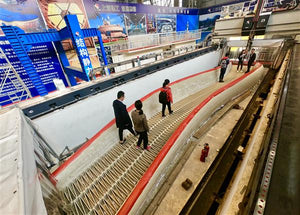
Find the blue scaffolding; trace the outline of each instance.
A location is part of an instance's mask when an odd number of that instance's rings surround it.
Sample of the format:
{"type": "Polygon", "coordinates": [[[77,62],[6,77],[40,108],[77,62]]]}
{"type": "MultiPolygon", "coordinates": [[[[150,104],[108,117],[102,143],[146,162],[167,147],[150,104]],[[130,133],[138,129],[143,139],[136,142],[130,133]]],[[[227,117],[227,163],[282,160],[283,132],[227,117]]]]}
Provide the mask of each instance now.
{"type": "Polygon", "coordinates": [[[6,37],[29,77],[38,92],[42,96],[47,95],[48,93],[29,57],[28,52],[33,44],[48,42],[53,42],[59,55],[62,65],[72,87],[77,84],[75,77],[79,78],[86,81],[90,81],[90,77],[94,74],[91,73],[93,69],[84,38],[91,37],[97,37],[99,42],[105,66],[108,65],[100,30],[99,32],[96,28],[85,29],[81,29],[76,15],[66,15],[64,19],[66,23],[66,27],[58,31],[54,29],[50,29],[46,32],[32,33],[26,33],[21,29],[15,26],[1,26],[2,29],[6,37]],[[61,42],[62,41],[67,39],[71,39],[79,60],[81,66],[81,70],[70,65],[61,42]]]}

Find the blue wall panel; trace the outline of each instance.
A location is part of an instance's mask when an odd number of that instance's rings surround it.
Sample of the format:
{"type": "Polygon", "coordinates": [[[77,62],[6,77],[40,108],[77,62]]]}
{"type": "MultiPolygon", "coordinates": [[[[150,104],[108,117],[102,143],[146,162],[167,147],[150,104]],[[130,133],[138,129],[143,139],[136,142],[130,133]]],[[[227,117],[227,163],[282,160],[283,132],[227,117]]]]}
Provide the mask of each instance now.
{"type": "MultiPolygon", "coordinates": [[[[31,59],[47,90],[49,92],[56,90],[55,86],[53,82],[53,78],[58,78],[63,80],[65,86],[68,86],[67,82],[64,75],[53,45],[49,42],[50,43],[45,43],[33,45],[31,49],[28,53],[30,58],[31,59]]],[[[23,67],[5,37],[0,37],[0,46],[3,50],[10,61],[24,82],[31,92],[32,96],[38,96],[37,90],[35,89],[23,67]]],[[[1,69],[2,66],[5,66],[5,59],[2,57],[0,57],[0,73],[1,81],[3,76],[3,69],[1,69]]],[[[5,85],[3,93],[8,92],[14,90],[12,83],[5,85]]],[[[6,98],[0,95],[0,105],[3,106],[9,103],[2,103],[6,98]]]]}
{"type": "Polygon", "coordinates": [[[177,15],[177,27],[176,31],[196,30],[199,29],[199,16],[197,15],[177,15]]]}

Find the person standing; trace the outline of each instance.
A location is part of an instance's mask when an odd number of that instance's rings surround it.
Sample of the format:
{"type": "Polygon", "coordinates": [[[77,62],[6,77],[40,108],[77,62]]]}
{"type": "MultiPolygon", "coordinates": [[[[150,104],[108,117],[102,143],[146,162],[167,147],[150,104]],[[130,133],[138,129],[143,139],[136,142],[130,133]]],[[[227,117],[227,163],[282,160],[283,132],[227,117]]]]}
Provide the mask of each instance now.
{"type": "Polygon", "coordinates": [[[116,125],[118,129],[119,127],[119,134],[120,144],[122,144],[126,141],[125,137],[123,140],[123,130],[128,129],[132,134],[136,136],[136,134],[133,129],[132,126],[132,122],[127,111],[126,106],[123,102],[125,97],[125,93],[123,91],[119,91],[117,94],[117,99],[113,101],[113,107],[116,120],[116,125]]]}
{"type": "Polygon", "coordinates": [[[243,62],[245,58],[246,54],[246,51],[245,50],[241,50],[243,51],[239,54],[238,58],[238,62],[237,71],[238,73],[240,67],[240,71],[242,71],[243,66],[243,62]]]}
{"type": "Polygon", "coordinates": [[[174,112],[171,109],[171,103],[173,103],[173,99],[172,95],[171,88],[168,86],[170,82],[169,79],[165,79],[163,86],[159,95],[159,102],[162,103],[162,117],[165,117],[165,110],[167,105],[168,107],[169,114],[171,114],[174,112]]]}
{"type": "Polygon", "coordinates": [[[143,140],[143,146],[145,150],[148,150],[152,147],[148,146],[148,137],[149,127],[147,121],[146,115],[143,113],[142,106],[143,106],[141,101],[139,100],[138,99],[135,103],[135,106],[136,110],[132,111],[131,115],[135,130],[139,136],[137,144],[137,148],[140,148],[140,146],[143,140]]]}
{"type": "Polygon", "coordinates": [[[251,52],[249,56],[248,65],[247,71],[244,73],[248,73],[250,70],[250,69],[256,58],[256,55],[254,47],[253,49],[252,47],[251,52]]]}
{"type": "Polygon", "coordinates": [[[230,61],[229,60],[229,53],[226,53],[225,57],[222,58],[220,64],[221,69],[220,71],[219,82],[224,82],[223,79],[228,65],[230,61]]]}

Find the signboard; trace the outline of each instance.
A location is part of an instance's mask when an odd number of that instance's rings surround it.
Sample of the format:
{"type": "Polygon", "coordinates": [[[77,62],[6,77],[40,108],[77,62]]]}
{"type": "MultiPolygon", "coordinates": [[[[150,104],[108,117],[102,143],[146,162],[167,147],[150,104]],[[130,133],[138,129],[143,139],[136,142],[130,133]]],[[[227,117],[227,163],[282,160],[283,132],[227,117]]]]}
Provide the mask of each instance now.
{"type": "Polygon", "coordinates": [[[171,7],[155,6],[142,4],[126,3],[109,2],[93,0],[84,0],[85,9],[89,19],[97,13],[133,13],[154,14],[179,14],[194,15],[198,15],[198,9],[185,8],[179,7],[171,7]]]}
{"type": "Polygon", "coordinates": [[[256,28],[256,33],[254,34],[259,35],[264,35],[270,15],[271,14],[267,14],[263,15],[260,15],[259,18],[256,28]]]}
{"type": "Polygon", "coordinates": [[[257,25],[257,28],[260,29],[265,29],[267,26],[268,21],[270,16],[270,14],[265,14],[267,15],[260,15],[257,25]]]}
{"type": "Polygon", "coordinates": [[[242,36],[249,36],[251,30],[253,25],[253,17],[255,16],[250,16],[252,17],[248,17],[244,18],[244,22],[242,28],[242,36]]]}
{"type": "MultiPolygon", "coordinates": [[[[50,43],[44,43],[33,45],[28,54],[33,64],[48,92],[56,90],[56,88],[52,80],[55,78],[62,79],[66,87],[68,85],[64,75],[53,45],[49,42],[50,43]]],[[[27,87],[30,91],[32,96],[37,96],[38,93],[28,76],[9,43],[5,37],[0,37],[0,46],[6,55],[12,65],[18,73],[21,78],[27,87]]],[[[2,106],[10,103],[8,102],[4,103],[2,102],[8,98],[2,95],[15,89],[12,83],[7,82],[4,86],[3,93],[0,97],[0,105],[2,106]]],[[[6,66],[6,61],[1,55],[0,58],[0,73],[1,81],[4,74],[4,70],[1,67],[6,66]]]]}

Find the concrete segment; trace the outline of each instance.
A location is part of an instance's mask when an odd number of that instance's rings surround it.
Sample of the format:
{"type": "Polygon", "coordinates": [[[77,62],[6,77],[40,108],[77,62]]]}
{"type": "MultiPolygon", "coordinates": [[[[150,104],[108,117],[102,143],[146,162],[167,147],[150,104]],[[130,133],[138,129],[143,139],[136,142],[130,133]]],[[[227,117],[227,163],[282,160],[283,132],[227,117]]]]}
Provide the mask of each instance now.
{"type": "MultiPolygon", "coordinates": [[[[145,188],[134,205],[130,212],[132,214],[136,214],[141,213],[142,208],[144,204],[148,204],[151,199],[156,194],[158,187],[162,186],[163,181],[164,181],[166,176],[160,176],[163,175],[167,175],[170,170],[170,163],[173,162],[175,156],[177,152],[181,150],[195,129],[199,127],[199,123],[205,122],[211,115],[215,111],[234,97],[241,94],[255,85],[265,75],[264,71],[262,66],[258,70],[250,74],[243,79],[239,81],[232,86],[228,88],[226,87],[224,91],[216,95],[206,94],[210,98],[208,101],[192,119],[186,126],[174,143],[168,153],[158,167],[145,188]]],[[[239,73],[232,72],[228,74],[230,75],[239,73]]],[[[200,100],[198,104],[202,103],[200,100]]]]}

